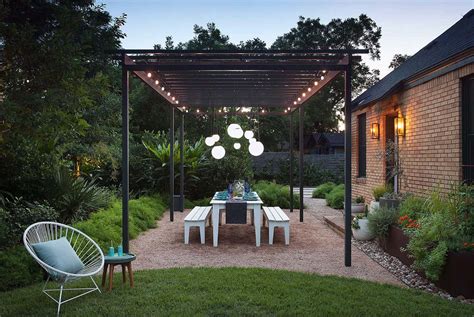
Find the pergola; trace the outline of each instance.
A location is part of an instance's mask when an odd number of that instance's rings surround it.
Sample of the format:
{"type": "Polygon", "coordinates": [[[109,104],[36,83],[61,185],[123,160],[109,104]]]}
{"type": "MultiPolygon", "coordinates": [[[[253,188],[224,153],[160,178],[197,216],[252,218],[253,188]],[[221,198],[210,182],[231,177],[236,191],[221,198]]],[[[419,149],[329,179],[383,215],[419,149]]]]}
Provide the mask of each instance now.
{"type": "Polygon", "coordinates": [[[123,246],[126,253],[129,248],[128,223],[129,201],[129,83],[130,73],[135,75],[169,102],[171,108],[170,133],[170,222],[174,220],[174,161],[173,154],[175,123],[175,112],[178,112],[181,120],[179,138],[181,151],[180,182],[180,197],[184,199],[184,170],[183,166],[184,128],[184,115],[211,108],[230,107],[257,107],[260,115],[288,115],[290,119],[290,188],[291,212],[293,212],[293,130],[292,121],[293,113],[298,111],[299,119],[299,167],[300,221],[303,222],[303,119],[305,102],[329,83],[340,73],[344,74],[345,84],[344,112],[345,116],[345,208],[345,266],[351,266],[351,94],[351,69],[353,62],[361,60],[359,55],[369,53],[364,49],[272,50],[167,50],[125,49],[114,52],[116,59],[120,60],[122,71],[122,204],[123,246]]]}

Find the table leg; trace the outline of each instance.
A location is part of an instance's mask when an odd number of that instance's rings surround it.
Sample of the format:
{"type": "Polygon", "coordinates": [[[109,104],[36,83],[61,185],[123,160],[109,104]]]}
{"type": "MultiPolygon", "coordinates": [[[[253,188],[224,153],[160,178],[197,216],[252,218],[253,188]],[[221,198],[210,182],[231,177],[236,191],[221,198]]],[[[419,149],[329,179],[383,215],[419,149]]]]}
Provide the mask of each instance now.
{"type": "Polygon", "coordinates": [[[124,264],[121,265],[122,269],[122,273],[123,283],[127,282],[126,281],[126,265],[124,264]]]}
{"type": "Polygon", "coordinates": [[[113,264],[110,264],[109,273],[109,289],[107,290],[111,291],[112,290],[113,282],[114,266],[113,264]]]}
{"type": "Polygon", "coordinates": [[[255,230],[256,242],[256,246],[259,247],[260,246],[261,236],[261,208],[260,204],[255,204],[253,211],[254,211],[254,222],[255,230]]]}
{"type": "Polygon", "coordinates": [[[102,277],[102,288],[106,287],[105,286],[106,279],[107,275],[107,271],[109,264],[104,264],[103,272],[102,277]]]}
{"type": "Polygon", "coordinates": [[[129,272],[130,287],[133,288],[134,284],[133,273],[132,269],[132,265],[131,262],[127,264],[128,274],[129,272]]]}
{"type": "Polygon", "coordinates": [[[214,204],[212,210],[212,216],[213,236],[213,246],[216,247],[218,246],[218,235],[219,227],[220,209],[218,205],[214,204]]]}

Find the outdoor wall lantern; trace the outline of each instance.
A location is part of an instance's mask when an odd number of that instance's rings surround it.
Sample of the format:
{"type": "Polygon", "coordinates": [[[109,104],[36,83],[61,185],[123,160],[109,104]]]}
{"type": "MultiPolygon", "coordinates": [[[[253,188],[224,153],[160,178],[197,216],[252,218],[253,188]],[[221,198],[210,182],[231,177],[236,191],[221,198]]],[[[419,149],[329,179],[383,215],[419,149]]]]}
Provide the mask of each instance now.
{"type": "Polygon", "coordinates": [[[394,123],[397,135],[400,136],[404,137],[405,135],[405,119],[402,115],[400,111],[395,119],[394,123]]]}
{"type": "Polygon", "coordinates": [[[372,140],[373,139],[379,139],[380,136],[379,123],[372,123],[370,131],[372,140]]]}

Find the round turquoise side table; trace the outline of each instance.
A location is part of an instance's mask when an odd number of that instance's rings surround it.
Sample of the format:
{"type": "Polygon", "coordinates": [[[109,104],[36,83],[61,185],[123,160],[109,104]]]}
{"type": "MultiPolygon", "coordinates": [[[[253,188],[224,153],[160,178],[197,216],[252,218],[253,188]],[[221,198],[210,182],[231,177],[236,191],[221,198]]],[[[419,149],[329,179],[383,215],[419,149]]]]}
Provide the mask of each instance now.
{"type": "Polygon", "coordinates": [[[114,256],[104,256],[104,266],[102,278],[102,287],[104,288],[106,283],[107,271],[109,271],[109,281],[108,290],[111,291],[113,286],[113,280],[114,268],[117,264],[122,266],[122,271],[123,283],[127,282],[126,281],[126,270],[128,270],[130,284],[130,288],[134,286],[133,274],[132,267],[131,263],[136,259],[135,255],[131,253],[127,254],[126,253],[121,256],[116,255],[114,256]]]}

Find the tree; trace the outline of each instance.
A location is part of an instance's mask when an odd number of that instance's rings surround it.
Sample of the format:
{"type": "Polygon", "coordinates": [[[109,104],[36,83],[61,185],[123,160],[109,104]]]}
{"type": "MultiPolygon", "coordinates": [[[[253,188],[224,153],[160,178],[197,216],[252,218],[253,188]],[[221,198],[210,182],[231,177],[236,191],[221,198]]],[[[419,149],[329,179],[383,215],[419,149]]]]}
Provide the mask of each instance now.
{"type": "MultiPolygon", "coordinates": [[[[349,18],[345,20],[333,19],[326,25],[322,24],[319,18],[315,19],[300,17],[296,27],[278,38],[272,45],[271,49],[338,49],[365,48],[369,50],[372,59],[380,59],[380,46],[381,28],[371,19],[366,15],[362,14],[357,18],[349,18]]],[[[321,92],[313,96],[305,105],[305,133],[331,131],[338,130],[338,123],[341,118],[344,94],[344,83],[340,76],[321,92]]],[[[352,83],[354,96],[378,81],[379,71],[370,69],[364,62],[353,64],[353,78],[352,83]]]]}
{"type": "Polygon", "coordinates": [[[397,68],[411,57],[410,55],[404,54],[395,54],[393,57],[391,62],[390,63],[389,68],[395,69],[396,68],[397,68]]]}
{"type": "Polygon", "coordinates": [[[49,1],[3,0],[0,16],[0,37],[4,45],[4,103],[0,115],[5,122],[0,145],[0,188],[30,197],[34,195],[40,196],[48,188],[47,184],[55,165],[71,164],[87,161],[96,167],[103,157],[112,155],[110,144],[119,141],[115,130],[119,125],[120,103],[116,100],[119,80],[106,50],[118,49],[123,35],[120,29],[126,17],[112,18],[102,5],[95,5],[93,0],[49,1]]]}

